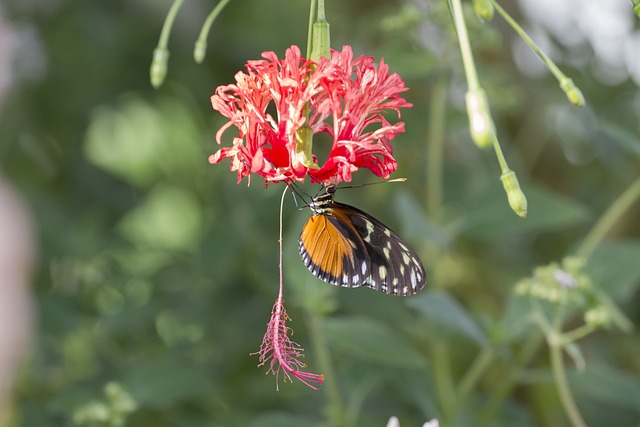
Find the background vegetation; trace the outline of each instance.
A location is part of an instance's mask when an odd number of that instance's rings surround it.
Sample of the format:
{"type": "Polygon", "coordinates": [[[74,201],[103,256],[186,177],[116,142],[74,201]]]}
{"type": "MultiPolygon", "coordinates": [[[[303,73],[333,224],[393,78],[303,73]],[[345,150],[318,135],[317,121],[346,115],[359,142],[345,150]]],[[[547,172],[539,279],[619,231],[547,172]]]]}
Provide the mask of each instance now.
{"type": "MultiPolygon", "coordinates": [[[[298,383],[277,385],[250,353],[258,350],[278,288],[277,221],[280,186],[238,185],[226,162],[211,167],[206,158],[217,149],[213,136],[224,120],[210,109],[209,98],[217,85],[229,83],[246,62],[271,49],[281,56],[290,44],[306,46],[308,2],[279,0],[231,1],[212,27],[206,61],[198,66],[192,60],[193,45],[211,2],[186,1],[170,38],[169,77],[158,91],[150,87],[148,69],[170,1],[8,0],[0,8],[6,61],[0,74],[10,77],[0,100],[0,164],[4,177],[29,205],[37,231],[39,259],[31,293],[37,314],[34,341],[17,383],[7,424],[34,427],[85,426],[384,426],[392,414],[411,427],[438,416],[442,425],[556,426],[569,424],[550,368],[550,354],[540,329],[530,322],[531,306],[527,298],[513,294],[517,284],[536,269],[576,253],[601,216],[640,175],[640,37],[630,1],[503,2],[511,12],[584,92],[587,108],[571,107],[556,81],[499,16],[484,24],[465,3],[470,35],[481,81],[488,95],[503,150],[529,200],[529,217],[521,220],[508,208],[494,152],[480,150],[470,141],[464,102],[466,83],[446,2],[327,1],[333,48],[350,43],[356,52],[381,57],[406,80],[413,109],[402,114],[408,131],[394,140],[400,175],[409,182],[340,191],[337,198],[366,210],[400,232],[417,248],[428,271],[428,289],[413,298],[393,298],[364,289],[340,290],[316,280],[304,268],[296,252],[297,235],[308,214],[288,202],[285,217],[285,294],[296,341],[305,347],[310,372],[324,372],[326,380],[317,393],[298,383]],[[443,126],[444,155],[434,161],[429,148],[437,126],[443,126]],[[442,168],[442,199],[426,203],[440,187],[428,177],[428,164],[442,168]]],[[[610,302],[611,327],[578,339],[572,358],[562,354],[576,404],[589,425],[639,426],[640,419],[640,339],[631,325],[640,322],[640,206],[637,202],[624,211],[580,270],[610,302]]],[[[562,317],[565,331],[581,325],[584,306],[577,305],[562,317]]],[[[370,183],[374,176],[362,171],[355,179],[370,183]]]]}

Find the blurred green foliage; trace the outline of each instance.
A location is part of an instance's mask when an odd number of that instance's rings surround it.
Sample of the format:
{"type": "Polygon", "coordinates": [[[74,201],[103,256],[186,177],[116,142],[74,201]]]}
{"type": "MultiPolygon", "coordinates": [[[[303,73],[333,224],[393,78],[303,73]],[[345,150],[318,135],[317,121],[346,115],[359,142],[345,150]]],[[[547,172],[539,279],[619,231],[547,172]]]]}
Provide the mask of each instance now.
{"type": "MultiPolygon", "coordinates": [[[[517,218],[507,205],[493,153],[478,150],[470,141],[463,102],[465,83],[446,2],[369,1],[326,2],[333,47],[351,44],[356,52],[381,57],[406,79],[414,109],[402,113],[408,131],[394,141],[400,176],[409,177],[409,182],[339,192],[338,199],[363,208],[398,231],[419,250],[427,269],[429,290],[409,299],[331,287],[311,277],[298,258],[295,241],[308,212],[298,212],[289,198],[285,206],[285,296],[295,340],[305,347],[310,372],[324,372],[326,380],[317,393],[298,383],[276,385],[250,353],[258,351],[278,286],[278,206],[281,187],[239,183],[226,162],[211,167],[206,158],[217,149],[214,134],[224,122],[207,103],[216,86],[232,82],[236,71],[268,49],[281,55],[290,44],[306,45],[308,4],[283,0],[232,1],[213,26],[204,63],[195,66],[190,54],[203,18],[213,5],[205,1],[187,2],[178,16],[169,44],[171,56],[165,85],[152,91],[147,72],[169,1],[51,2],[9,0],[0,8],[5,24],[32,41],[14,55],[41,61],[41,73],[16,74],[0,108],[0,164],[5,178],[19,191],[32,209],[39,235],[39,263],[32,293],[38,311],[36,339],[17,385],[8,425],[35,427],[86,426],[383,426],[393,414],[409,427],[440,416],[442,425],[542,426],[567,424],[552,381],[548,356],[539,333],[530,324],[528,301],[512,294],[516,283],[537,268],[571,255],[607,208],[640,174],[640,105],[637,86],[630,78],[605,86],[586,68],[562,61],[566,46],[556,39],[558,64],[583,90],[589,107],[579,110],[569,105],[552,77],[528,78],[517,69],[512,56],[513,34],[497,18],[483,24],[465,4],[479,75],[487,92],[503,149],[529,200],[528,219],[517,218]],[[427,125],[430,95],[437,81],[447,85],[442,218],[431,218],[425,209],[427,125]],[[489,361],[476,381],[469,381],[469,370],[483,353],[489,361]],[[461,394],[458,385],[466,378],[471,386],[461,394]]],[[[637,333],[612,329],[577,341],[587,366],[581,373],[567,359],[570,386],[589,425],[637,426],[640,419],[640,341],[637,333]]],[[[640,205],[633,204],[584,266],[594,286],[634,324],[640,322],[640,205]]],[[[528,23],[515,2],[504,2],[521,23],[528,23]]],[[[373,177],[364,171],[356,179],[367,183],[373,177]]],[[[586,41],[579,48],[594,53],[586,41]]]]}

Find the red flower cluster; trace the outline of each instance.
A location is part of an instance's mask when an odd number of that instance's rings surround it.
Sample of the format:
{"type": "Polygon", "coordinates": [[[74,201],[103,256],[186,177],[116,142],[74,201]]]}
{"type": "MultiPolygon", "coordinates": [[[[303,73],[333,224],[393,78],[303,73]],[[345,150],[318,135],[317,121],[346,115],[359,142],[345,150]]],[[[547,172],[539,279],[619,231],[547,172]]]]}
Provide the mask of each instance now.
{"type": "Polygon", "coordinates": [[[317,63],[302,58],[298,46],[293,46],[286,51],[285,60],[279,60],[274,52],[264,52],[261,60],[249,61],[246,66],[248,73],[238,72],[235,77],[237,83],[218,87],[211,99],[212,107],[230,120],[217,132],[216,141],[221,145],[223,133],[234,125],[238,130],[231,147],[222,148],[208,158],[213,165],[225,158],[231,158],[231,170],[238,172],[238,182],[252,173],[262,176],[267,183],[293,180],[302,182],[308,174],[312,182],[332,184],[351,180],[352,173],[363,166],[385,180],[397,169],[390,142],[396,135],[404,132],[404,122],[390,124],[384,116],[385,110],[394,110],[400,119],[400,109],[413,106],[398,94],[406,90],[403,80],[397,73],[389,73],[388,66],[381,61],[376,69],[373,57],[361,56],[354,60],[351,48],[346,45],[341,52],[332,50],[331,58],[321,58],[317,63]],[[325,133],[334,140],[325,164],[318,165],[316,157],[305,157],[302,150],[305,129],[310,129],[313,135],[325,133]],[[267,110],[275,112],[275,117],[267,110]]]}

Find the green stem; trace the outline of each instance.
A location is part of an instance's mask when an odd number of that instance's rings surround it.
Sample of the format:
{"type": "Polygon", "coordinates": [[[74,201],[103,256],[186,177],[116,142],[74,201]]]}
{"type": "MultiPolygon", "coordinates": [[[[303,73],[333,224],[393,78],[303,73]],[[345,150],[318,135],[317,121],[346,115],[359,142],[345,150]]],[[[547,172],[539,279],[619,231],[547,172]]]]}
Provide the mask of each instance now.
{"type": "Polygon", "coordinates": [[[494,0],[490,0],[494,7],[503,18],[520,36],[541,59],[559,81],[567,78],[561,71],[538,47],[535,43],[516,21],[494,0]]]}
{"type": "Polygon", "coordinates": [[[198,38],[195,45],[194,56],[196,58],[196,62],[201,63],[204,59],[207,43],[207,38],[211,27],[214,21],[230,0],[221,0],[214,8],[208,16],[201,30],[198,38]]]}
{"type": "Polygon", "coordinates": [[[445,76],[441,76],[435,83],[431,97],[429,118],[428,123],[427,148],[427,157],[426,162],[427,166],[426,187],[427,191],[426,198],[426,205],[428,216],[438,223],[442,220],[441,215],[442,208],[443,156],[443,151],[445,128],[446,98],[447,84],[445,76]]]}
{"type": "Polygon", "coordinates": [[[503,405],[504,402],[510,394],[517,382],[518,376],[521,372],[531,361],[540,348],[543,342],[543,335],[539,333],[531,333],[528,337],[521,350],[513,363],[509,364],[505,373],[499,377],[498,385],[494,387],[487,406],[483,412],[481,417],[482,421],[481,425],[494,425],[493,421],[498,411],[503,405]]]}
{"type": "Polygon", "coordinates": [[[593,252],[620,217],[628,210],[630,206],[640,198],[640,177],[638,177],[614,202],[606,212],[602,216],[585,238],[576,252],[578,256],[587,259],[591,256],[593,252]]]}
{"type": "Polygon", "coordinates": [[[467,82],[469,87],[468,88],[470,91],[479,89],[479,82],[468,37],[466,25],[463,14],[460,0],[450,0],[450,6],[455,28],[457,33],[467,82]]]}
{"type": "Polygon", "coordinates": [[[554,378],[561,400],[563,406],[571,423],[575,427],[586,427],[586,424],[581,415],[576,405],[568,385],[562,354],[562,348],[560,344],[551,342],[549,345],[552,369],[554,378]]]}
{"type": "Polygon", "coordinates": [[[184,0],[175,0],[170,9],[164,22],[160,37],[157,48],[166,49],[168,44],[168,39],[176,16],[184,0]]]}
{"type": "Polygon", "coordinates": [[[461,402],[466,396],[476,385],[481,377],[487,370],[493,360],[496,352],[492,346],[485,346],[478,355],[462,379],[458,388],[458,398],[461,402]]]}
{"type": "Polygon", "coordinates": [[[451,358],[447,344],[443,342],[436,342],[433,347],[432,359],[434,376],[442,411],[442,425],[451,425],[453,420],[453,416],[457,399],[454,389],[450,362],[451,358]]]}
{"type": "Polygon", "coordinates": [[[308,29],[308,36],[306,52],[306,58],[309,58],[311,54],[312,45],[313,23],[315,22],[316,16],[317,4],[317,0],[311,0],[310,5],[310,11],[308,29]]]}
{"type": "Polygon", "coordinates": [[[597,329],[594,325],[589,324],[585,324],[572,330],[567,332],[563,333],[560,338],[560,344],[564,346],[565,345],[577,341],[582,338],[592,333],[597,329]]]}
{"type": "Polygon", "coordinates": [[[325,381],[322,387],[326,394],[329,404],[329,414],[332,419],[332,425],[349,426],[347,419],[347,411],[340,393],[336,380],[337,376],[335,375],[333,365],[323,331],[322,324],[322,318],[306,309],[306,318],[314,350],[320,369],[325,375],[325,381]]]}

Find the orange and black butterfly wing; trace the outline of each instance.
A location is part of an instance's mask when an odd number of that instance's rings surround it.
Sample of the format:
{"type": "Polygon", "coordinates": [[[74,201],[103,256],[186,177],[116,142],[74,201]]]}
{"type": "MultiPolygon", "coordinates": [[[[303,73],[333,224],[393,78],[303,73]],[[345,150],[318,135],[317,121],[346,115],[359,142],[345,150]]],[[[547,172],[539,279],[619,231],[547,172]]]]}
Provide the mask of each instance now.
{"type": "Polygon", "coordinates": [[[392,230],[370,215],[354,207],[334,202],[334,211],[341,212],[347,217],[363,243],[370,262],[370,270],[364,284],[372,289],[389,294],[404,296],[413,295],[424,287],[426,282],[426,275],[423,265],[415,251],[392,230]]]}
{"type": "Polygon", "coordinates": [[[324,214],[315,214],[310,217],[302,230],[299,240],[299,251],[304,264],[316,277],[330,284],[347,287],[357,287],[363,285],[370,273],[370,263],[364,243],[356,230],[342,211],[331,209],[324,214]]]}

